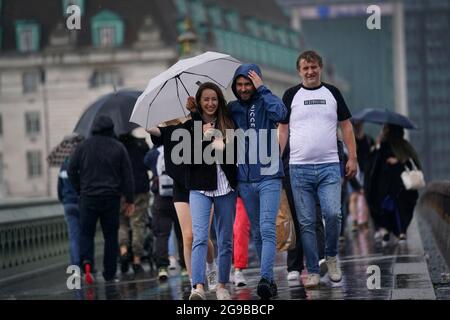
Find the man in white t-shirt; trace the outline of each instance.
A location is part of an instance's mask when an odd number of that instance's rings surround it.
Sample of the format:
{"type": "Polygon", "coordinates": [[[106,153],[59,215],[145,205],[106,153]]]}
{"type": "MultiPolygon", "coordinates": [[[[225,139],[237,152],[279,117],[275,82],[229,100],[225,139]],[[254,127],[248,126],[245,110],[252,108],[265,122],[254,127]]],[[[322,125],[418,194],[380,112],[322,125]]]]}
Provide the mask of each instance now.
{"type": "Polygon", "coordinates": [[[329,277],[333,282],[340,282],[342,274],[337,261],[338,243],[342,216],[341,211],[341,178],[337,146],[337,125],[339,124],[343,134],[343,138],[349,153],[349,159],[346,165],[346,178],[351,178],[356,174],[357,168],[356,145],[352,125],[350,121],[351,114],[339,90],[331,85],[321,82],[322,59],[315,51],[306,51],[297,58],[297,67],[302,83],[287,90],[283,97],[283,101],[288,109],[288,117],[279,126],[280,142],[282,153],[289,137],[290,157],[289,163],[291,184],[298,218],[301,228],[301,234],[308,273],[303,285],[307,288],[318,286],[320,280],[318,252],[315,229],[316,223],[316,199],[319,200],[325,222],[326,247],[325,251],[329,277]]]}

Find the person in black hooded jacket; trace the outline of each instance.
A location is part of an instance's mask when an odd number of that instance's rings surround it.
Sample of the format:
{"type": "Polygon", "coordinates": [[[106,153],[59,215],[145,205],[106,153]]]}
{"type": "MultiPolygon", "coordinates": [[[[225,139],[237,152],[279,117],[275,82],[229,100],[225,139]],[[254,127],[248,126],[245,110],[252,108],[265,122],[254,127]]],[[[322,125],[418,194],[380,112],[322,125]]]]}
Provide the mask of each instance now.
{"type": "Polygon", "coordinates": [[[92,136],[79,145],[72,156],[67,173],[72,185],[80,196],[80,222],[81,226],[80,249],[81,262],[84,270],[87,284],[93,282],[91,271],[94,267],[94,240],[97,220],[100,220],[105,241],[104,254],[104,269],[103,276],[106,281],[111,281],[115,280],[117,265],[119,217],[121,194],[126,198],[126,214],[131,215],[134,211],[134,184],[131,163],[125,148],[114,136],[114,124],[108,116],[100,116],[95,120],[92,132],[92,136]]]}

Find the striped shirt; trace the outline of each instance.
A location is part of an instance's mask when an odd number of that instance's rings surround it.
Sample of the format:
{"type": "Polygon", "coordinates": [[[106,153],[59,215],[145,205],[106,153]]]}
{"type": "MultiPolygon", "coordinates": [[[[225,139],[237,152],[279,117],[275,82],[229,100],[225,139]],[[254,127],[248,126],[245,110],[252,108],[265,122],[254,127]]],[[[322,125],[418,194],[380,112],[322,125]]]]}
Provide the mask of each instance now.
{"type": "Polygon", "coordinates": [[[198,191],[208,197],[217,197],[225,195],[233,191],[224,172],[219,164],[216,164],[217,180],[217,189],[212,191],[198,191]]]}

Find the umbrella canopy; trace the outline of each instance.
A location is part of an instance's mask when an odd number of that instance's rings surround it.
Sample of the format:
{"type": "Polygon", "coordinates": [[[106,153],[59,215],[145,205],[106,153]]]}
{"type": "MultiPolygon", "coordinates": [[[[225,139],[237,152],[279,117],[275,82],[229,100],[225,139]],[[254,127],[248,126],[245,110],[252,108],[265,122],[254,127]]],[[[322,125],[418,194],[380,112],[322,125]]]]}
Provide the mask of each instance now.
{"type": "Polygon", "coordinates": [[[150,128],[165,121],[187,116],[187,112],[185,105],[187,98],[195,94],[200,84],[204,82],[213,82],[223,89],[228,87],[233,77],[235,70],[240,66],[241,62],[229,55],[215,52],[208,52],[191,58],[181,60],[176,63],[167,70],[150,80],[148,86],[136,102],[130,121],[136,123],[145,128],[150,128]]]}
{"type": "Polygon", "coordinates": [[[404,116],[400,114],[387,110],[388,109],[383,110],[381,109],[367,108],[355,113],[352,117],[353,120],[356,120],[366,122],[382,124],[389,124],[396,125],[402,127],[406,129],[419,129],[411,120],[404,116]]]}
{"type": "Polygon", "coordinates": [[[85,110],[75,127],[74,132],[81,134],[85,137],[89,137],[96,118],[100,115],[105,115],[110,117],[114,124],[114,131],[117,136],[129,133],[134,129],[138,127],[136,124],[129,122],[130,117],[132,113],[134,105],[139,96],[141,95],[142,91],[119,90],[119,91],[108,94],[98,99],[85,110]]]}
{"type": "Polygon", "coordinates": [[[47,162],[50,167],[60,167],[64,161],[66,157],[68,157],[85,138],[79,134],[73,133],[71,135],[65,136],[61,142],[51,151],[47,158],[47,162]]]}

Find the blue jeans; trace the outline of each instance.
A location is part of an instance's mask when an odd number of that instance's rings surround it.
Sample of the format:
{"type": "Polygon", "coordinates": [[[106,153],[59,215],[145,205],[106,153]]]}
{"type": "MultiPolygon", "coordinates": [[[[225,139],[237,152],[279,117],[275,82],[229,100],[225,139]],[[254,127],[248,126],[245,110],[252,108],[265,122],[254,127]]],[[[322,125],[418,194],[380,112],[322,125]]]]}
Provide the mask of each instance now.
{"type": "Polygon", "coordinates": [[[261,277],[269,281],[273,280],[273,270],[276,252],[276,218],[279,209],[281,188],[282,183],[281,179],[271,179],[256,183],[239,182],[238,188],[239,194],[243,201],[251,224],[251,232],[255,245],[257,253],[261,263],[261,277]]]}
{"type": "Polygon", "coordinates": [[[315,195],[319,198],[322,215],[325,220],[325,234],[326,244],[325,253],[326,257],[336,257],[338,250],[338,239],[340,231],[342,215],[341,212],[341,180],[339,163],[330,163],[328,164],[304,165],[290,165],[291,185],[297,214],[301,229],[301,234],[306,261],[307,269],[309,273],[319,273],[319,264],[317,243],[316,236],[316,206],[315,195]]]}
{"type": "Polygon", "coordinates": [[[209,230],[209,221],[212,204],[214,204],[214,222],[217,239],[218,254],[217,258],[218,272],[218,282],[225,284],[229,282],[229,278],[232,260],[232,243],[233,225],[236,202],[236,192],[231,192],[223,196],[215,197],[209,197],[197,191],[190,191],[190,196],[189,201],[192,220],[193,237],[192,254],[191,258],[192,264],[192,283],[194,287],[198,284],[205,284],[205,270],[208,244],[209,230]]]}
{"type": "Polygon", "coordinates": [[[79,205],[74,203],[68,203],[64,205],[65,220],[67,225],[68,231],[69,243],[70,261],[71,265],[75,265],[80,266],[80,251],[79,247],[80,239],[80,218],[79,205]]]}

